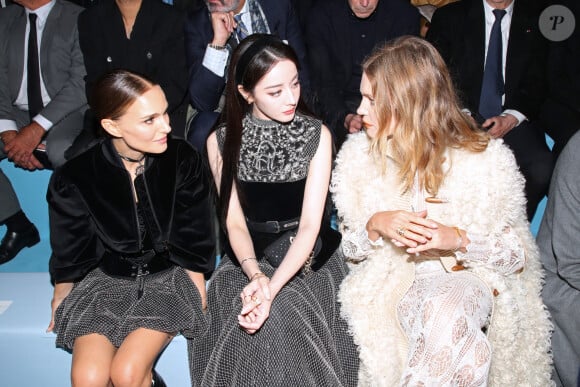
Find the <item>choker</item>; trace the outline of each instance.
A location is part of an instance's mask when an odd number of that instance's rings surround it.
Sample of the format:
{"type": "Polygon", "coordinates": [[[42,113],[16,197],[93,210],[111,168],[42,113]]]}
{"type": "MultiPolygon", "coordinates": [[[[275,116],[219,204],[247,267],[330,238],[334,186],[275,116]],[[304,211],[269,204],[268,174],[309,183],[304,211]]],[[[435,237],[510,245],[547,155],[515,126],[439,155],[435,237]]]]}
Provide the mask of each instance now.
{"type": "Polygon", "coordinates": [[[139,159],[134,159],[121,154],[122,153],[117,152],[120,158],[128,162],[135,163],[141,163],[144,159],[145,158],[145,154],[139,159]]]}

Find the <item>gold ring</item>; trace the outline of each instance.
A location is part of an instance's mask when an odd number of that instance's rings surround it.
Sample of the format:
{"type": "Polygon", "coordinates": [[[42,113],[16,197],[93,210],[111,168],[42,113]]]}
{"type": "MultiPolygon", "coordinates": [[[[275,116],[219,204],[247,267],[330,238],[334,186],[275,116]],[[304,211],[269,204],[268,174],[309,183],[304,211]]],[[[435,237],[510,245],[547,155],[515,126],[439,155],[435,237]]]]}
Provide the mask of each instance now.
{"type": "Polygon", "coordinates": [[[261,300],[258,298],[254,296],[253,295],[251,299],[256,305],[260,305],[261,304],[261,300]]]}
{"type": "Polygon", "coordinates": [[[399,227],[396,231],[396,233],[402,237],[404,237],[406,232],[406,229],[401,227],[399,227]]]}

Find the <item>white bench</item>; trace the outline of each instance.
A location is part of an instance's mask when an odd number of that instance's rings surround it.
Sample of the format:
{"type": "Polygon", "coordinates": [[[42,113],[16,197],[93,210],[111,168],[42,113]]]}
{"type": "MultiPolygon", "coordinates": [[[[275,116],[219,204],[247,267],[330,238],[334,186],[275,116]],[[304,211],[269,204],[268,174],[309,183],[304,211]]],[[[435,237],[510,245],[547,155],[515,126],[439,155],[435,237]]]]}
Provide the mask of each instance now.
{"type": "MultiPolygon", "coordinates": [[[[65,351],[55,347],[55,334],[45,332],[50,318],[50,303],[53,289],[49,281],[49,273],[0,273],[0,384],[4,387],[36,387],[40,386],[57,387],[70,385],[70,375],[71,355],[65,351]],[[2,312],[7,303],[11,304],[2,312]]],[[[160,358],[156,368],[170,387],[181,387],[190,386],[186,342],[180,335],[171,342],[160,358]]]]}

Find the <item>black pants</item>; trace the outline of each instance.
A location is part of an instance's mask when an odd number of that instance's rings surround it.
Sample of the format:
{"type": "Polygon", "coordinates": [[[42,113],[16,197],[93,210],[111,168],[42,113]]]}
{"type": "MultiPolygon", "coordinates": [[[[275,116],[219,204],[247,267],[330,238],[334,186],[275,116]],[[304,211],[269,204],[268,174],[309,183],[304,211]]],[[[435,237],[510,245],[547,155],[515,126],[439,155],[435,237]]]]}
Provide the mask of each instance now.
{"type": "Polygon", "coordinates": [[[546,143],[544,131],[540,128],[538,124],[532,121],[524,121],[519,125],[504,136],[504,141],[512,150],[519,167],[526,181],[525,186],[525,193],[527,200],[527,212],[528,220],[532,220],[538,205],[542,198],[547,194],[553,169],[555,162],[553,155],[546,143]]]}

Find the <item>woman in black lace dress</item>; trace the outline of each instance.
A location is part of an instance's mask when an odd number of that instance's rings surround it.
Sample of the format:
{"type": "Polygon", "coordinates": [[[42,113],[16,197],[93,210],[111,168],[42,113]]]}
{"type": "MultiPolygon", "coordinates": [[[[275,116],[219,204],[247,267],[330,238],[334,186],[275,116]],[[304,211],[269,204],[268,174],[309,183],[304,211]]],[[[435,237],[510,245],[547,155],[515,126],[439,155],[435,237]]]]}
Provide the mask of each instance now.
{"type": "Polygon", "coordinates": [[[212,278],[208,292],[210,329],[204,340],[190,341],[192,382],[206,386],[339,386],[356,384],[357,356],[355,347],[340,316],[336,293],[347,270],[340,252],[335,252],[340,242],[339,234],[331,229],[325,212],[331,167],[332,141],[330,132],[320,121],[302,113],[296,55],[290,47],[278,39],[268,35],[254,35],[241,43],[233,55],[228,76],[226,110],[217,129],[207,140],[208,157],[219,192],[218,206],[229,243],[225,256],[212,278]],[[288,241],[285,248],[280,240],[288,241]],[[289,244],[288,232],[293,235],[289,244]]]}

